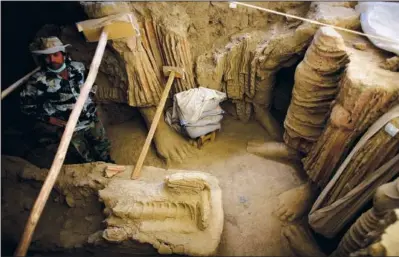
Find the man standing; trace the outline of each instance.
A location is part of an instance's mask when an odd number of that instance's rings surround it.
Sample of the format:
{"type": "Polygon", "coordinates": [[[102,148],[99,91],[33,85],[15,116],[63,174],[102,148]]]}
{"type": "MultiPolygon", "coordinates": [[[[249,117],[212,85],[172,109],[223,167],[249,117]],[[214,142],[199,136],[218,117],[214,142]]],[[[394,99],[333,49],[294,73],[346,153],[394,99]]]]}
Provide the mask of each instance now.
{"type": "MultiPolygon", "coordinates": [[[[20,95],[21,99],[21,109],[23,113],[39,121],[47,131],[51,131],[58,141],[73,109],[85,80],[85,68],[83,63],[73,61],[67,56],[65,48],[70,45],[65,45],[56,37],[50,37],[46,38],[40,38],[31,44],[32,53],[36,54],[37,60],[42,68],[30,78],[20,95]]],[[[106,136],[104,128],[97,115],[96,107],[92,98],[95,93],[93,89],[85,103],[75,129],[71,144],[82,158],[84,162],[102,161],[107,162],[113,162],[110,157],[110,143],[106,136]]]]}

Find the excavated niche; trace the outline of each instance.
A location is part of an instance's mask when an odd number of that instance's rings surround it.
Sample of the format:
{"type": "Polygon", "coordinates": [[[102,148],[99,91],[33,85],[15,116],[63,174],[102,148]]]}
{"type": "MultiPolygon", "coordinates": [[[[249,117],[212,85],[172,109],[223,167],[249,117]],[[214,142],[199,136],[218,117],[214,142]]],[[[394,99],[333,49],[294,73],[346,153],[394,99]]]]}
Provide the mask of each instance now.
{"type": "Polygon", "coordinates": [[[199,56],[197,60],[196,71],[198,83],[202,86],[225,92],[230,100],[235,103],[238,116],[242,121],[248,121],[252,107],[243,101],[245,96],[253,97],[255,90],[254,85],[250,84],[251,68],[251,60],[258,44],[265,38],[265,32],[261,31],[254,31],[248,33],[237,35],[231,38],[231,42],[227,44],[224,48],[216,50],[214,53],[199,56]]]}
{"type": "Polygon", "coordinates": [[[292,92],[294,84],[295,70],[301,60],[297,61],[292,66],[286,67],[281,68],[276,74],[276,86],[274,87],[272,95],[273,99],[271,109],[272,116],[276,118],[282,128],[283,124],[288,111],[288,110],[292,96],[292,92]]]}
{"type": "MultiPolygon", "coordinates": [[[[142,172],[150,175],[138,180],[131,180],[130,175],[134,167],[125,165],[125,171],[111,178],[106,177],[107,164],[99,162],[76,165],[64,165],[57,180],[39,224],[35,232],[30,249],[44,251],[83,249],[95,252],[107,251],[115,253],[155,254],[154,248],[161,254],[181,254],[205,256],[214,254],[219,244],[223,227],[224,216],[222,205],[221,190],[215,177],[207,173],[172,170],[167,171],[153,167],[143,167],[142,172]],[[158,180],[164,173],[168,174],[162,182],[158,180]]],[[[19,157],[2,156],[2,180],[7,181],[3,189],[2,223],[7,239],[18,242],[27,218],[40,188],[48,173],[48,169],[40,169],[19,157]]]]}
{"type": "MultiPolygon", "coordinates": [[[[196,61],[196,76],[199,86],[208,87],[226,92],[228,96],[236,105],[238,117],[243,121],[249,120],[252,110],[251,102],[269,110],[271,105],[273,88],[276,82],[276,74],[281,68],[290,66],[297,62],[303,55],[318,27],[308,23],[298,24],[294,26],[287,26],[281,23],[277,23],[267,29],[238,34],[231,37],[231,42],[223,47],[212,50],[198,57],[196,61]]],[[[344,3],[321,3],[313,2],[306,17],[330,24],[354,29],[359,27],[359,19],[354,9],[344,3]]]]}

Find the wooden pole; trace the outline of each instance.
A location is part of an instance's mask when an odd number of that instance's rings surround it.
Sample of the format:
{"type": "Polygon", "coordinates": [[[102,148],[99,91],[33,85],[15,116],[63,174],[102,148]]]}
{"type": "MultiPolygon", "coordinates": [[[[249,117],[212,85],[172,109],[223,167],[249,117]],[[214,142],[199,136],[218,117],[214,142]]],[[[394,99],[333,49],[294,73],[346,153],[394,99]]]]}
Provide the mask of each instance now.
{"type": "Polygon", "coordinates": [[[81,89],[80,94],[69,118],[56,154],[49,172],[34,205],[26,224],[25,229],[14,256],[25,256],[31,242],[33,234],[49,196],[58,176],[65,159],[66,154],[79,117],[85,102],[91,90],[92,86],[95,81],[107,42],[108,32],[103,30],[93,59],[87,79],[81,89]]]}
{"type": "Polygon", "coordinates": [[[148,151],[155,132],[161,116],[164,107],[171,88],[171,86],[175,77],[175,73],[176,72],[172,71],[169,76],[169,78],[166,85],[161,98],[160,102],[158,106],[148,134],[145,142],[141,152],[139,158],[131,175],[132,180],[133,179],[137,179],[140,175],[141,169],[148,151]]]}
{"type": "Polygon", "coordinates": [[[9,94],[19,87],[20,86],[26,81],[30,78],[30,76],[34,74],[35,73],[40,70],[40,67],[38,67],[26,75],[22,78],[17,81],[10,86],[1,93],[1,99],[3,99],[9,94]]]}

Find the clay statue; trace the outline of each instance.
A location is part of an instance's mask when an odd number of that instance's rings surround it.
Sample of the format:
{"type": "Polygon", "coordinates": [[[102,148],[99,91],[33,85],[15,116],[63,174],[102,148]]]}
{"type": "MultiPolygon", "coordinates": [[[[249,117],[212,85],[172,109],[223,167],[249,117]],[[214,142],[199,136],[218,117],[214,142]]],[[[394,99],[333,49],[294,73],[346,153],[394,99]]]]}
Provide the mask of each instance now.
{"type": "MultiPolygon", "coordinates": [[[[284,26],[280,23],[276,23],[266,31],[259,30],[235,35],[226,46],[206,53],[197,58],[196,69],[197,81],[200,86],[207,87],[228,92],[228,96],[236,106],[237,116],[243,121],[248,121],[253,111],[256,119],[274,140],[282,141],[283,134],[277,122],[269,111],[271,106],[273,89],[276,81],[276,74],[281,68],[291,66],[300,59],[317,30],[317,26],[307,23],[295,23],[295,26],[284,26]]],[[[358,15],[353,9],[343,3],[320,3],[312,2],[306,17],[327,23],[356,29],[359,25],[358,15]]]]}
{"type": "MultiPolygon", "coordinates": [[[[339,165],[363,133],[384,113],[391,109],[393,113],[399,113],[392,108],[399,100],[399,87],[396,82],[399,78],[399,74],[382,69],[378,65],[378,61],[370,61],[375,59],[382,60],[383,56],[380,50],[372,47],[371,43],[360,38],[343,34],[344,39],[348,41],[346,50],[350,56],[350,61],[339,85],[340,89],[333,103],[330,116],[322,133],[313,145],[306,157],[302,160],[305,170],[309,177],[308,182],[300,187],[294,188],[292,192],[286,192],[279,196],[280,202],[278,214],[283,220],[288,217],[292,220],[301,216],[309,210],[319,191],[323,190],[332,179],[339,165]],[[362,51],[353,48],[349,42],[353,40],[365,42],[368,46],[366,50],[362,51]],[[303,196],[303,204],[298,203],[298,198],[290,198],[295,195],[303,196]]],[[[350,164],[340,171],[339,183],[334,180],[335,190],[330,201],[345,200],[343,196],[348,194],[359,182],[365,180],[385,162],[396,154],[399,141],[398,136],[389,136],[383,127],[389,122],[398,125],[394,115],[382,123],[371,135],[375,134],[366,145],[362,144],[358,154],[351,159],[350,164]],[[364,158],[372,155],[372,158],[364,158]]],[[[324,211],[324,217],[319,216],[318,219],[332,219],[327,223],[321,223],[318,232],[326,236],[333,236],[341,226],[336,226],[334,218],[335,214],[327,215],[324,211]]],[[[373,181],[373,185],[377,186],[390,179],[391,174],[382,172],[380,175],[385,178],[380,182],[373,181]]],[[[361,206],[355,205],[351,211],[355,211],[361,206]]],[[[352,216],[348,215],[344,218],[346,223],[352,216]]],[[[322,196],[328,201],[331,195],[322,196]]],[[[363,192],[367,185],[363,184],[364,188],[359,190],[363,192]]],[[[331,207],[328,212],[333,212],[333,205],[331,207]]],[[[324,206],[319,205],[315,210],[324,206]]],[[[313,228],[319,226],[314,224],[313,228]]],[[[398,171],[391,171],[395,174],[398,171]]]]}
{"type": "Polygon", "coordinates": [[[164,183],[149,183],[138,181],[115,180],[110,182],[107,187],[99,192],[100,199],[105,202],[105,208],[107,228],[103,233],[103,237],[109,242],[120,242],[131,238],[143,243],[150,243],[162,254],[170,254],[174,253],[192,255],[207,255],[214,254],[219,243],[223,225],[223,212],[221,198],[221,192],[216,178],[208,174],[198,173],[176,173],[166,177],[164,183]]]}
{"type": "Polygon", "coordinates": [[[290,255],[292,254],[295,256],[300,257],[311,256],[315,256],[328,257],[318,246],[316,241],[307,226],[297,225],[288,225],[283,227],[281,233],[281,240],[286,243],[286,248],[290,251],[290,255]]]}
{"type": "MultiPolygon", "coordinates": [[[[82,248],[98,251],[106,250],[114,253],[147,254],[154,254],[154,247],[160,254],[182,254],[196,256],[214,255],[220,242],[224,221],[224,214],[222,204],[222,193],[216,177],[207,173],[163,169],[145,166],[143,171],[146,175],[137,180],[131,180],[130,175],[134,167],[118,165],[119,172],[110,178],[107,171],[110,166],[102,162],[73,165],[64,165],[41,219],[45,221],[38,226],[34,234],[30,249],[35,250],[73,249],[82,248]]],[[[41,169],[18,157],[2,156],[2,177],[7,180],[7,186],[3,188],[2,225],[7,237],[18,242],[26,219],[43,182],[48,174],[48,169],[41,169]]]]}
{"type": "Polygon", "coordinates": [[[358,250],[350,255],[354,257],[361,256],[399,256],[399,239],[398,235],[399,227],[399,208],[398,208],[385,215],[384,219],[379,221],[383,226],[376,231],[369,237],[374,238],[369,241],[373,242],[368,247],[358,250]],[[386,224],[391,224],[387,226],[386,224]]]}
{"type": "MultiPolygon", "coordinates": [[[[192,59],[186,33],[188,25],[186,21],[170,16],[167,23],[161,18],[154,20],[150,17],[140,17],[139,22],[141,29],[141,34],[140,38],[113,40],[111,46],[115,51],[120,59],[124,68],[127,79],[127,103],[131,106],[138,108],[149,128],[155,113],[155,109],[158,103],[167,79],[162,75],[162,66],[172,66],[179,67],[185,70],[185,80],[175,80],[171,92],[175,93],[195,87],[193,73],[193,66],[192,59]]],[[[154,140],[157,151],[159,155],[167,160],[182,162],[185,157],[195,150],[189,143],[165,124],[163,116],[161,117],[159,126],[154,136],[154,140]]],[[[109,15],[124,12],[129,12],[134,10],[133,4],[125,2],[81,2],[82,6],[90,18],[98,18],[109,15]]]]}
{"type": "Polygon", "coordinates": [[[367,236],[374,231],[378,230],[381,225],[380,220],[383,220],[387,213],[388,213],[394,209],[399,208],[399,177],[394,181],[383,185],[378,188],[373,199],[373,207],[361,215],[348,231],[342,239],[336,250],[332,253],[331,257],[340,256],[347,256],[351,253],[365,247],[367,236]]]}
{"type": "MultiPolygon", "coordinates": [[[[81,4],[90,19],[98,18],[122,12],[135,12],[138,18],[138,23],[141,33],[139,37],[115,40],[110,41],[104,55],[96,81],[98,88],[96,96],[96,100],[100,102],[126,103],[132,107],[138,107],[139,111],[149,128],[155,114],[156,108],[167,80],[162,73],[162,66],[173,66],[185,69],[184,79],[175,80],[171,90],[171,96],[176,93],[196,87],[193,72],[193,62],[187,35],[187,19],[181,19],[182,17],[169,16],[156,14],[156,17],[139,15],[139,10],[134,9],[134,5],[126,2],[82,2],[81,4]]],[[[188,141],[178,134],[165,123],[162,115],[154,137],[155,146],[158,154],[168,162],[173,161],[181,162],[195,150],[188,141]]],[[[68,50],[73,58],[84,63],[89,67],[95,48],[95,44],[86,44],[75,28],[66,27],[55,32],[54,28],[50,29],[46,26],[36,34],[42,36],[46,33],[54,33],[67,43],[72,45],[68,50]]],[[[161,6],[154,5],[153,12],[160,12],[161,6]]]]}
{"type": "Polygon", "coordinates": [[[310,181],[306,182],[298,187],[294,188],[283,193],[278,196],[279,200],[279,203],[275,210],[275,214],[278,216],[281,221],[293,221],[301,217],[309,211],[317,197],[319,188],[310,181]]]}
{"type": "Polygon", "coordinates": [[[264,157],[269,158],[273,157],[277,159],[283,159],[295,161],[300,161],[300,154],[294,149],[281,142],[277,142],[273,141],[265,142],[249,141],[247,145],[247,152],[252,153],[256,155],[264,157]]]}
{"type": "Polygon", "coordinates": [[[369,130],[359,142],[355,149],[343,166],[337,172],[335,176],[325,188],[320,196],[318,196],[319,187],[310,180],[299,187],[283,193],[279,196],[280,204],[277,208],[277,215],[283,220],[287,220],[291,221],[306,213],[313,204],[309,217],[309,222],[313,229],[325,236],[332,237],[342,228],[365,203],[371,197],[373,189],[386,182],[399,173],[398,159],[399,139],[397,135],[393,137],[386,132],[386,124],[394,124],[398,126],[399,117],[390,121],[391,116],[399,115],[397,106],[378,120],[369,130]],[[382,154],[375,154],[381,151],[385,153],[382,154]],[[317,202],[313,202],[318,195],[317,202]]]}
{"type": "MultiPolygon", "coordinates": [[[[398,219],[387,219],[388,215],[392,215],[395,209],[399,208],[399,177],[396,180],[389,183],[384,184],[378,188],[374,196],[373,203],[373,207],[361,215],[345,234],[335,251],[330,255],[331,257],[340,256],[347,256],[371,245],[377,236],[383,232],[385,228],[396,221],[398,219]]],[[[298,256],[326,256],[326,254],[321,251],[307,226],[295,225],[290,225],[282,229],[282,237],[288,244],[292,252],[298,256]]],[[[391,247],[397,249],[397,240],[394,244],[395,238],[391,238],[393,242],[389,242],[391,247]]],[[[376,249],[377,249],[377,246],[372,246],[376,249]]]]}
{"type": "Polygon", "coordinates": [[[338,85],[349,59],[345,49],[344,41],[340,34],[330,27],[322,27],[317,31],[311,44],[307,50],[303,61],[297,67],[295,73],[295,82],[292,93],[292,99],[284,123],[285,131],[284,136],[284,140],[287,145],[302,152],[307,153],[313,144],[318,138],[322,132],[329,114],[331,104],[338,92],[338,85]]]}

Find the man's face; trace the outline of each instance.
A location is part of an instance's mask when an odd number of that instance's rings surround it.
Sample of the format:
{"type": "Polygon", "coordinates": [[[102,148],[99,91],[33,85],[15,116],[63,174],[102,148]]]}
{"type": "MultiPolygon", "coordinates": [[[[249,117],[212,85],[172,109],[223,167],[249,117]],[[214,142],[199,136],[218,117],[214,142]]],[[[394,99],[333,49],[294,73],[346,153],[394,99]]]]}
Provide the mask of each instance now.
{"type": "Polygon", "coordinates": [[[64,61],[64,57],[61,51],[55,53],[46,55],[45,58],[46,63],[51,69],[56,70],[60,68],[63,65],[64,61]]]}

